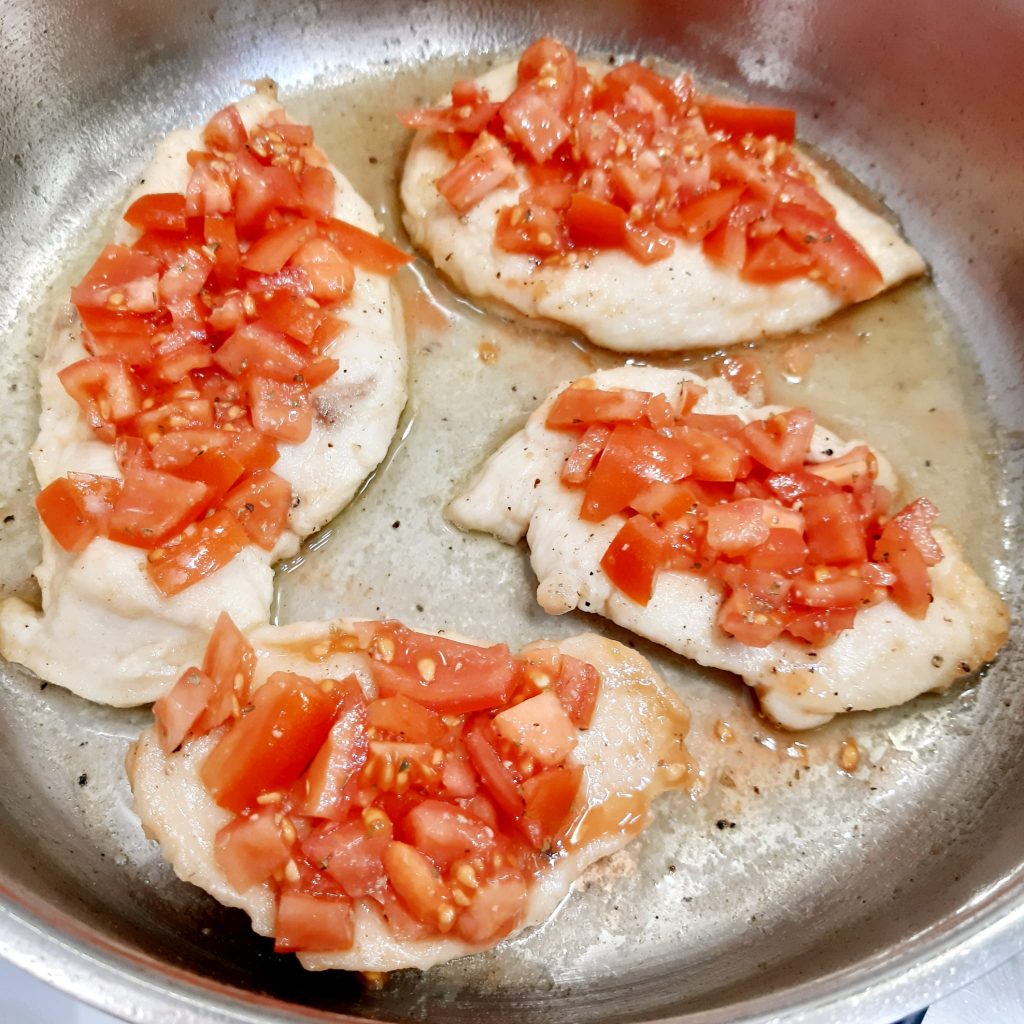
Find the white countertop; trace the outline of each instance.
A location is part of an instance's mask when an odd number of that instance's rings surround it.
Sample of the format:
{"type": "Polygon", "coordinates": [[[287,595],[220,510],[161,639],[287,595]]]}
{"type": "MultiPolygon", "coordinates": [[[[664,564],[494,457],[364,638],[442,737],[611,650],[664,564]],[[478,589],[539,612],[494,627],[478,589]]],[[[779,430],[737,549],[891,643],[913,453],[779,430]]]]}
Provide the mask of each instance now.
{"type": "MultiPolygon", "coordinates": [[[[1024,955],[997,969],[968,987],[933,1006],[927,1013],[925,1024],[1021,1024],[1024,1020],[1024,955]]],[[[114,1018],[85,1006],[47,986],[5,962],[0,961],[0,1023],[5,1024],[114,1024],[114,1018]]]]}

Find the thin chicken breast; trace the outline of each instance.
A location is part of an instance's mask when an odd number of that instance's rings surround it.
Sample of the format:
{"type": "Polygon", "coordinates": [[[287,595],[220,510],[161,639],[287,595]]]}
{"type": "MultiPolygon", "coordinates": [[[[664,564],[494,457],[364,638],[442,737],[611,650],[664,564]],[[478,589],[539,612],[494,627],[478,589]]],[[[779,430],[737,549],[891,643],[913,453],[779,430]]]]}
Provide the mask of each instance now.
{"type": "MultiPolygon", "coordinates": [[[[625,520],[618,514],[597,525],[579,519],[580,493],[561,485],[558,473],[576,438],[546,428],[547,413],[562,385],[537,408],[525,425],[490,458],[472,485],[448,506],[448,518],[462,529],[489,532],[510,545],[526,537],[538,582],[538,602],[550,613],[561,614],[576,608],[602,615],[701,664],[735,673],[758,693],[763,710],[782,726],[798,730],[821,725],[838,713],[897,705],[928,691],[941,690],[990,661],[1007,638],[1008,614],[1004,605],[967,564],[954,538],[946,530],[934,530],[945,557],[930,570],[934,599],[923,621],[912,619],[889,599],[858,612],[854,627],[820,650],[783,638],[761,648],[748,646],[726,635],[715,623],[721,595],[713,583],[692,573],[660,571],[648,606],[641,606],[617,590],[600,567],[601,558],[625,520]]],[[[635,366],[597,372],[588,378],[596,387],[633,389],[664,394],[676,404],[685,380],[708,388],[693,412],[736,415],[746,422],[767,417],[778,409],[754,406],[720,379],[705,380],[685,371],[635,366]]],[[[818,425],[811,446],[812,462],[844,454],[861,442],[844,442],[818,425]]],[[[891,489],[895,483],[890,466],[879,457],[879,483],[891,489]]]]}
{"type": "MultiPolygon", "coordinates": [[[[272,563],[295,552],[300,540],[337,515],[386,453],[406,399],[405,341],[401,309],[387,277],[357,269],[351,300],[345,311],[346,326],[325,353],[341,363],[333,377],[315,389],[313,430],[302,444],[282,444],[274,472],[292,484],[293,500],[288,527],[272,553],[251,545],[225,567],[174,597],[163,598],[144,574],[146,552],[98,537],[77,555],[63,550],[44,528],[42,561],[35,572],[42,594],[42,612],[15,598],[0,604],[0,651],[7,660],[23,664],[41,677],[89,699],[121,707],[155,700],[174,684],[181,664],[198,659],[220,612],[226,610],[242,628],[268,620],[272,594],[272,563]]],[[[40,364],[41,413],[39,434],[31,455],[41,487],[70,471],[120,477],[112,446],[97,439],[57,377],[58,370],[87,356],[76,319],[57,327],[40,364]]],[[[144,192],[183,192],[189,180],[188,150],[202,147],[200,128],[173,131],[160,144],[129,203],[144,192]]],[[[336,185],[334,216],[376,234],[381,232],[372,210],[334,166],[336,185]]],[[[237,107],[247,130],[282,109],[266,89],[238,102],[237,107]]],[[[115,241],[131,244],[137,232],[122,222],[115,241]]]]}
{"type": "MultiPolygon", "coordinates": [[[[563,851],[553,857],[530,889],[525,916],[516,931],[539,924],[550,916],[585,868],[624,847],[652,820],[651,801],[665,789],[688,785],[695,771],[684,743],[690,714],[641,656],[622,645],[590,633],[558,642],[559,651],[595,665],[601,676],[601,688],[591,725],[580,733],[574,756],[584,767],[581,808],[563,851]],[[602,814],[614,802],[614,815],[602,814]]],[[[205,890],[224,905],[244,909],[257,933],[270,937],[275,929],[275,896],[269,883],[261,883],[240,894],[230,886],[213,858],[215,835],[233,816],[215,803],[198,776],[203,761],[220,736],[219,730],[190,742],[169,756],[161,748],[155,727],[143,734],[128,756],[127,767],[137,811],[147,835],[157,841],[178,877],[205,890]]],[[[422,969],[485,949],[450,936],[410,941],[393,937],[369,897],[355,901],[355,944],[347,951],[297,954],[303,966],[311,970],[335,969],[383,972],[413,967],[422,969]]],[[[375,695],[366,654],[315,654],[329,647],[332,633],[351,631],[348,620],[259,627],[249,635],[258,659],[254,687],[260,686],[275,670],[339,679],[355,674],[368,698],[375,695]]]]}
{"type": "MultiPolygon", "coordinates": [[[[678,240],[670,257],[644,266],[623,251],[603,250],[577,265],[541,264],[528,256],[501,251],[493,242],[499,210],[514,203],[526,180],[520,167],[517,184],[494,191],[461,217],[438,192],[434,182],[455,165],[444,139],[434,133],[419,131],[411,146],[400,184],[404,223],[413,241],[459,289],[498,308],[577,329],[596,344],[619,351],[679,350],[728,345],[808,327],[848,304],[848,300],[814,280],[796,278],[774,284],[754,284],[741,279],[736,272],[716,265],[705,258],[700,245],[678,240]]],[[[834,182],[818,163],[800,156],[816,180],[819,192],[836,208],[838,224],[857,240],[877,266],[887,288],[924,272],[926,264],[889,221],[866,208],[834,182]]],[[[505,100],[516,85],[517,65],[513,62],[496,68],[477,79],[495,101],[505,100]]],[[[590,72],[601,77],[608,68],[587,62],[590,72]]]]}

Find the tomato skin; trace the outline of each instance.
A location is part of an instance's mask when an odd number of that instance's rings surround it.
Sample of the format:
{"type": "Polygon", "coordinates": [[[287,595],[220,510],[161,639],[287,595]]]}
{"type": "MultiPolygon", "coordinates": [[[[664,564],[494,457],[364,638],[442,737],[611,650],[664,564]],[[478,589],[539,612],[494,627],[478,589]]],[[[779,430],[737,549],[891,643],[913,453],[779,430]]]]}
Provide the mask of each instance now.
{"type": "Polygon", "coordinates": [[[260,793],[284,790],[296,780],[325,742],[336,713],[336,698],[308,679],[287,672],[275,672],[256,692],[251,711],[235,721],[206,758],[200,770],[200,777],[217,804],[238,814],[255,805],[260,793]]]}
{"type": "Polygon", "coordinates": [[[279,898],[275,928],[275,952],[331,952],[348,950],[353,947],[355,932],[352,905],[348,899],[337,895],[313,894],[289,889],[282,892],[279,898]]]}
{"type": "Polygon", "coordinates": [[[236,818],[218,831],[214,844],[214,860],[232,887],[241,894],[264,881],[287,863],[291,855],[290,844],[285,841],[274,819],[274,810],[262,810],[247,817],[236,818]]]}
{"type": "Polygon", "coordinates": [[[603,451],[611,434],[611,429],[601,424],[594,424],[587,428],[574,450],[566,459],[560,474],[562,482],[570,486],[579,486],[586,482],[597,460],[603,451]]]}
{"type": "Polygon", "coordinates": [[[647,605],[653,592],[655,576],[666,556],[666,538],[656,524],[645,516],[638,514],[627,519],[609,546],[601,560],[601,567],[615,586],[631,599],[642,606],[647,605]]]}
{"type": "Polygon", "coordinates": [[[181,535],[160,549],[151,552],[146,565],[147,574],[154,586],[166,597],[171,597],[212,574],[230,562],[248,544],[248,538],[243,529],[229,512],[221,509],[197,525],[192,536],[181,535]]]}

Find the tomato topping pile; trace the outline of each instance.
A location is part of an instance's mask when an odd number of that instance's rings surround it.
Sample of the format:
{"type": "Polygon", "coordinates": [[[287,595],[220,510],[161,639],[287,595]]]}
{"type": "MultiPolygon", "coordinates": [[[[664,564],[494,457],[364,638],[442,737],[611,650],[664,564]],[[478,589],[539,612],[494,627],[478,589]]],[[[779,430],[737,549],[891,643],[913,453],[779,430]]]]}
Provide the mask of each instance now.
{"type": "Polygon", "coordinates": [[[173,595],[219,569],[250,543],[271,551],[285,527],[292,498],[290,483],[273,472],[280,443],[300,443],[309,436],[313,421],[312,390],[334,375],[339,363],[324,353],[344,326],[343,313],[354,285],[354,267],[389,275],[410,258],[389,243],[333,216],[336,181],[308,126],[286,122],[279,113],[247,132],[235,106],[216,113],[203,132],[204,149],[188,152],[191,174],[185,193],[145,194],[131,204],[123,218],[141,234],[132,245],[108,245],[71,295],[82,321],[82,340],[90,356],[60,370],[59,379],[98,438],[114,446],[123,480],[73,473],[54,481],[40,494],[36,505],[47,528],[66,551],[81,551],[96,535],[148,550],[147,575],[164,596],[173,595]]]}
{"type": "Polygon", "coordinates": [[[444,134],[456,164],[435,184],[456,212],[465,213],[496,189],[526,181],[515,204],[500,210],[495,243],[502,250],[550,261],[576,250],[624,249],[643,264],[669,257],[677,240],[701,244],[707,257],[751,282],[768,284],[798,277],[811,277],[853,302],[868,298],[884,287],[880,271],[858,242],[837,224],[834,207],[819,192],[813,178],[793,152],[795,116],[791,110],[737,104],[696,92],[687,74],[671,79],[633,61],[597,77],[578,63],[574,52],[548,36],[532,44],[519,59],[517,87],[503,103],[491,102],[487,90],[468,80],[453,87],[451,107],[412,110],[399,116],[406,126],[444,134]]]}
{"type": "Polygon", "coordinates": [[[367,653],[377,697],[368,701],[356,679],[315,679],[277,671],[250,694],[256,655],[225,613],[212,636],[202,667],[188,668],[172,691],[154,706],[162,748],[170,753],[188,739],[224,727],[202,765],[200,777],[215,801],[234,815],[216,836],[215,861],[238,892],[268,881],[278,894],[276,948],[280,951],[344,950],[353,945],[352,900],[366,899],[397,938],[414,939],[450,934],[472,944],[493,942],[508,934],[523,919],[529,883],[560,847],[575,816],[584,768],[572,759],[579,731],[590,726],[601,681],[594,667],[547,646],[513,656],[505,645],[483,648],[414,632],[395,622],[359,623],[353,635],[331,635],[331,650],[367,653]]]}
{"type": "Polygon", "coordinates": [[[746,424],[737,416],[697,414],[692,409],[706,389],[687,381],[677,409],[662,394],[570,386],[557,397],[548,414],[547,427],[575,434],[578,440],[561,468],[561,483],[581,491],[580,519],[596,524],[621,513],[627,518],[602,557],[601,566],[614,585],[635,602],[648,604],[660,569],[690,572],[718,582],[724,595],[716,622],[725,633],[750,646],[765,646],[784,634],[812,645],[824,645],[853,625],[858,610],[890,598],[911,617],[923,619],[932,599],[928,568],[940,562],[943,553],[929,530],[938,510],[922,498],[889,517],[890,493],[876,482],[878,462],[865,445],[820,463],[807,458],[815,422],[810,412],[797,408],[746,424]]]}

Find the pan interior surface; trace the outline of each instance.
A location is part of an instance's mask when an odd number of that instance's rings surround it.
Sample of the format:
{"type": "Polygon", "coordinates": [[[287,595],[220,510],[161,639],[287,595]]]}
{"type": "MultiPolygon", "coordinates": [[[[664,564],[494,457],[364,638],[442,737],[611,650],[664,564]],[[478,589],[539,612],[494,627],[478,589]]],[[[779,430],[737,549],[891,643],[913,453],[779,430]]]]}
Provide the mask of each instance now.
{"type": "MultiPolygon", "coordinates": [[[[774,2],[499,5],[488,3],[35,3],[13,0],[0,11],[0,334],[5,338],[0,557],[4,593],[32,594],[29,575],[38,555],[28,448],[35,433],[34,363],[70,283],[88,266],[157,138],[175,126],[199,121],[246,90],[241,82],[266,76],[401,241],[395,186],[406,138],[392,111],[441,96],[455,73],[472,72],[546,31],[593,55],[654,54],[758,100],[795,106],[802,134],[883,197],[932,266],[934,282],[910,285],[798,337],[759,345],[773,400],[816,406],[836,428],[886,449],[912,492],[933,495],[973,561],[1020,617],[1021,408],[1024,323],[1024,131],[1009,91],[1024,44],[1024,12],[1004,5],[961,13],[951,6],[774,2]]],[[[881,1024],[888,1013],[919,1007],[1024,944],[1024,928],[996,924],[1024,917],[1024,764],[1024,685],[1016,636],[987,675],[951,692],[793,737],[768,728],[739,684],[637,641],[694,711],[691,747],[706,772],[698,795],[665,797],[654,825],[622,854],[590,871],[550,923],[495,950],[424,974],[405,972],[377,991],[344,974],[308,974],[252,934],[245,919],[176,879],[140,831],[122,769],[126,748],[150,715],[92,706],[9,665],[0,674],[0,912],[0,947],[10,958],[130,1020],[304,1020],[332,1012],[390,1021],[657,1021],[837,1020],[881,1024]],[[861,764],[850,776],[836,766],[840,743],[855,739],[861,764]],[[717,741],[714,722],[730,722],[737,742],[717,741]]],[[[511,643],[596,629],[625,641],[626,634],[582,614],[550,619],[536,609],[526,552],[451,530],[440,510],[471,471],[559,380],[618,361],[583,343],[481,314],[421,261],[398,279],[411,341],[410,403],[388,459],[351,507],[279,573],[278,619],[384,615],[511,643]]],[[[703,368],[704,354],[662,362],[703,368]]]]}

